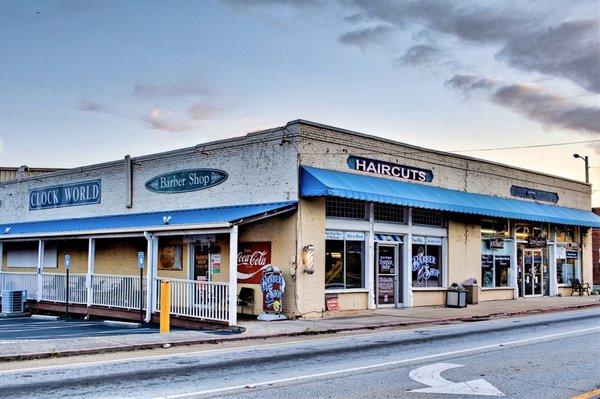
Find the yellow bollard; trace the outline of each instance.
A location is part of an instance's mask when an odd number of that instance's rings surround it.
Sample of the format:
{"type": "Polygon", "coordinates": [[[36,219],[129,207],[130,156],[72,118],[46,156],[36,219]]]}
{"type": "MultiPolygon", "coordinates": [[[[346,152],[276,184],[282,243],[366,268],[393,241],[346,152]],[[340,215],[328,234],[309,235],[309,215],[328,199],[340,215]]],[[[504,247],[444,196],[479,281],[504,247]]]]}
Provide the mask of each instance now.
{"type": "Polygon", "coordinates": [[[160,333],[169,333],[170,329],[170,282],[168,281],[161,282],[160,297],[160,333]]]}

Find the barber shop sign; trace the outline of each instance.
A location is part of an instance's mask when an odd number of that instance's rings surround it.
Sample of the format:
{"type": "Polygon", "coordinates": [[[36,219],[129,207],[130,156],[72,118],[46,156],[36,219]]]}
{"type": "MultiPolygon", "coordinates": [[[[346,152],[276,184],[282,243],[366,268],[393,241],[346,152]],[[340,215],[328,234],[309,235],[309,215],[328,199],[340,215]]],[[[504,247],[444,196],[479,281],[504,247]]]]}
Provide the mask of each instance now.
{"type": "Polygon", "coordinates": [[[260,282],[260,287],[263,294],[263,310],[267,311],[271,311],[278,314],[282,311],[283,294],[285,290],[285,281],[279,269],[273,266],[268,266],[263,272],[260,282]]]}

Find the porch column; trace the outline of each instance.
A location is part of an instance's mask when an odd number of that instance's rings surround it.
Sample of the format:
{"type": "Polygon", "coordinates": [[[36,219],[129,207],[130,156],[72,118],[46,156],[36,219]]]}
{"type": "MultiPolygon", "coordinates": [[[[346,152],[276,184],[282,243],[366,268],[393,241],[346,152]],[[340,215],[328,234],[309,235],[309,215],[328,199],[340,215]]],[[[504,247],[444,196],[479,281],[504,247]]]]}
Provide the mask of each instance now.
{"type": "Polygon", "coordinates": [[[158,249],[156,244],[158,239],[152,234],[145,232],[144,235],[147,240],[146,267],[146,316],[144,321],[149,323],[152,319],[152,313],[155,306],[154,300],[155,296],[154,271],[157,263],[156,260],[156,254],[158,249]]]}
{"type": "Polygon", "coordinates": [[[548,292],[549,296],[556,296],[558,292],[557,273],[557,263],[556,259],[557,251],[557,245],[556,238],[557,240],[556,228],[553,227],[552,236],[553,241],[553,245],[549,249],[548,259],[549,275],[549,283],[548,292]]]}
{"type": "Polygon", "coordinates": [[[518,282],[518,262],[517,255],[518,251],[517,250],[518,246],[516,232],[516,228],[513,222],[511,228],[513,243],[511,258],[511,266],[509,270],[509,283],[513,290],[513,299],[519,299],[518,282]]]}
{"type": "Polygon", "coordinates": [[[369,228],[367,246],[368,244],[366,268],[367,267],[365,275],[365,288],[368,289],[368,309],[376,309],[375,302],[375,259],[374,236],[374,204],[370,203],[368,206],[369,212],[370,227],[369,228]]]}
{"type": "Polygon", "coordinates": [[[38,245],[37,274],[38,272],[37,279],[37,287],[36,298],[38,302],[42,300],[43,277],[42,277],[44,262],[44,246],[45,242],[43,240],[39,240],[38,245]]]}
{"type": "Polygon", "coordinates": [[[94,274],[95,262],[95,238],[88,238],[88,250],[87,273],[86,279],[87,297],[87,307],[90,307],[92,304],[93,295],[92,276],[94,274]]]}
{"type": "Polygon", "coordinates": [[[236,225],[231,228],[230,234],[229,253],[229,280],[228,303],[229,325],[234,327],[237,323],[237,264],[238,242],[238,226],[236,225]]]}
{"type": "Polygon", "coordinates": [[[413,307],[412,277],[412,208],[408,207],[407,214],[409,228],[409,232],[406,236],[406,241],[404,244],[404,252],[406,255],[404,263],[403,261],[402,279],[401,284],[403,288],[403,301],[404,307],[408,308],[413,307]]]}

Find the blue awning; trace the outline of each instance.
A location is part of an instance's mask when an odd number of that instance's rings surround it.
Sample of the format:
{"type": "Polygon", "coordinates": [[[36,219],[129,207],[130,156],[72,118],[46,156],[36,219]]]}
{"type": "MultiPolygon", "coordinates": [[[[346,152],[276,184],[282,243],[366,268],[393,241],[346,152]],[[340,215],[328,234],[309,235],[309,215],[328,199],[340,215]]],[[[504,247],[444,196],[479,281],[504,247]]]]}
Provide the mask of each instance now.
{"type": "Polygon", "coordinates": [[[222,224],[230,224],[254,217],[295,208],[296,201],[283,202],[227,206],[199,209],[164,211],[148,213],[124,214],[108,216],[42,221],[0,224],[0,240],[25,236],[64,235],[83,234],[87,232],[108,232],[122,230],[152,231],[156,229],[163,229],[167,226],[177,228],[177,226],[196,226],[222,224]]]}
{"type": "Polygon", "coordinates": [[[363,175],[304,166],[301,171],[301,195],[306,197],[313,196],[331,196],[444,211],[493,217],[588,227],[600,227],[600,217],[589,211],[500,197],[471,193],[425,185],[363,175]]]}

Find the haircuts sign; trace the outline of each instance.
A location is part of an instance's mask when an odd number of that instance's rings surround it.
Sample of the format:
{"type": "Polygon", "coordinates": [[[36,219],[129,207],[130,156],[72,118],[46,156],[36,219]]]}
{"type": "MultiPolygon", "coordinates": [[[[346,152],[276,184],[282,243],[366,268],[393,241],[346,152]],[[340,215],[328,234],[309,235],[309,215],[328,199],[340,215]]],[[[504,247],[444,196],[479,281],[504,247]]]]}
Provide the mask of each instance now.
{"type": "Polygon", "coordinates": [[[237,259],[238,283],[255,284],[260,284],[261,282],[262,273],[271,263],[271,242],[243,242],[239,243],[237,259]]]}
{"type": "Polygon", "coordinates": [[[347,162],[349,168],[353,170],[398,178],[423,182],[431,182],[433,179],[433,172],[430,170],[418,168],[410,166],[401,165],[389,162],[353,156],[349,156],[347,162]]]}

